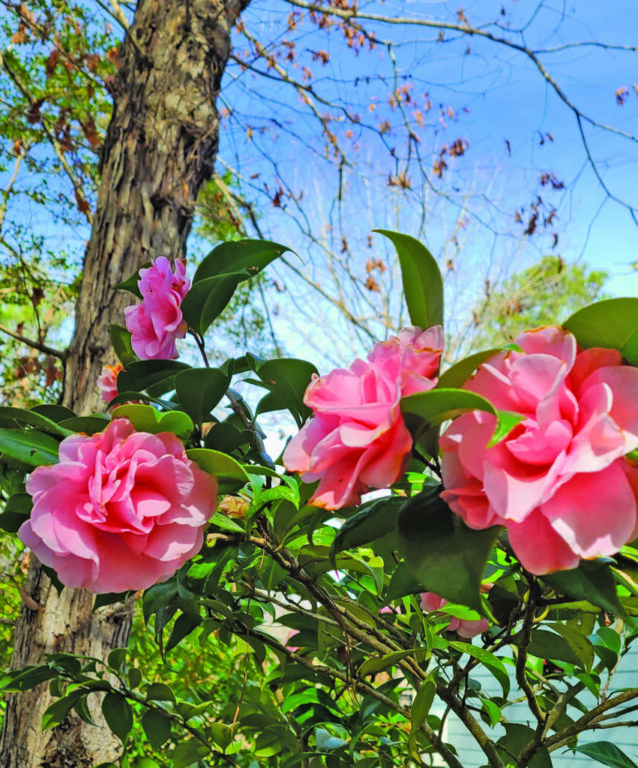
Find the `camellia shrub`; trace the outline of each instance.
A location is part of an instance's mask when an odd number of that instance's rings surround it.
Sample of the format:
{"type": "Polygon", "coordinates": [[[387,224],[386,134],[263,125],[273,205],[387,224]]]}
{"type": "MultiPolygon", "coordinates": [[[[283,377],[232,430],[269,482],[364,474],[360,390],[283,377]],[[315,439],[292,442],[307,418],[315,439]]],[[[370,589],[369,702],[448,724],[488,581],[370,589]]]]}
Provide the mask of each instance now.
{"type": "Polygon", "coordinates": [[[59,725],[72,710],[89,722],[88,696],[99,694],[106,723],[122,742],[121,766],[254,766],[357,768],[431,765],[547,768],[557,755],[573,752],[607,766],[636,766],[602,729],[634,725],[638,688],[616,683],[615,673],[638,633],[638,299],[611,299],[583,308],[558,325],[523,332],[511,345],[478,352],[444,370],[443,285],[436,263],[424,246],[408,236],[384,231],[398,251],[411,326],[373,347],[365,358],[321,376],[310,362],[285,358],[264,360],[247,352],[214,367],[208,365],[206,335],[237,289],[286,250],[273,242],[247,240],[222,244],[203,260],[190,282],[184,265],[159,258],[117,287],[136,296],[121,326],[111,327],[117,365],[107,366],[98,382],[111,415],[79,416],[57,405],[0,409],[0,461],[13,482],[0,521],[35,553],[60,588],[87,587],[102,607],[140,591],[145,627],[133,650],[117,649],[102,660],[50,653],[40,664],[5,674],[2,689],[18,692],[48,681],[56,700],[45,713],[43,727],[59,725]],[[266,452],[259,416],[280,410],[290,413],[299,428],[275,462],[266,452]],[[199,368],[179,361],[176,342],[188,333],[194,337],[203,359],[199,368]],[[239,378],[263,393],[252,410],[234,388],[239,378]],[[189,651],[177,680],[170,663],[186,644],[189,651]]]}

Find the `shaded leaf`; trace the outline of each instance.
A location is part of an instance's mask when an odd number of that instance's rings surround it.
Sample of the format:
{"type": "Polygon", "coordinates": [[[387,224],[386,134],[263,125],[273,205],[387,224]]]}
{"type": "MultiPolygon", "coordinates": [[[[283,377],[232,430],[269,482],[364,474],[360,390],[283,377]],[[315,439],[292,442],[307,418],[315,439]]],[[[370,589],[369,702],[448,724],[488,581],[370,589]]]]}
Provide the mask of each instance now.
{"type": "Polygon", "coordinates": [[[149,709],[142,715],[142,727],[146,736],[154,750],[160,750],[164,744],[168,741],[171,735],[171,721],[169,717],[158,710],[153,709],[149,709]]]}
{"type": "Polygon", "coordinates": [[[331,563],[335,564],[335,556],[343,550],[364,545],[384,536],[392,531],[396,530],[399,510],[406,500],[400,496],[389,496],[374,501],[346,521],[339,530],[332,543],[330,550],[331,563]]]}
{"type": "Polygon", "coordinates": [[[480,594],[480,585],[487,560],[500,528],[495,526],[484,530],[473,530],[465,526],[460,519],[439,496],[439,489],[429,489],[407,501],[399,513],[398,525],[402,553],[410,570],[421,583],[424,591],[431,591],[452,602],[471,607],[483,615],[485,611],[480,594]]]}
{"type": "Polygon", "coordinates": [[[133,725],[133,716],[131,706],[125,697],[118,693],[111,692],[106,694],[102,702],[102,711],[107,724],[113,733],[123,742],[124,742],[133,725]]]}
{"type": "Polygon", "coordinates": [[[402,273],[404,293],[409,314],[412,324],[422,329],[443,323],[443,285],[440,271],[436,261],[425,246],[414,238],[400,233],[381,229],[375,231],[390,239],[397,251],[402,273]]]}
{"type": "Polygon", "coordinates": [[[627,616],[618,599],[614,575],[608,563],[599,561],[588,561],[582,560],[577,568],[545,575],[541,578],[547,583],[559,594],[579,600],[586,600],[612,614],[620,616],[627,616]]]}
{"type": "Polygon", "coordinates": [[[230,383],[230,377],[220,370],[215,368],[193,368],[177,374],[175,378],[175,389],[180,402],[185,411],[189,414],[195,423],[201,424],[202,422],[210,420],[210,413],[224,396],[230,383]]]}
{"type": "Polygon", "coordinates": [[[118,359],[125,368],[129,365],[139,360],[133,351],[131,343],[131,333],[124,327],[112,323],[109,327],[111,341],[113,349],[118,359]]]}
{"type": "Polygon", "coordinates": [[[143,360],[129,365],[126,370],[120,372],[118,376],[118,389],[120,393],[133,393],[142,392],[149,389],[153,390],[148,393],[157,396],[172,391],[174,387],[174,381],[176,374],[190,368],[187,364],[173,360],[143,360]]]}

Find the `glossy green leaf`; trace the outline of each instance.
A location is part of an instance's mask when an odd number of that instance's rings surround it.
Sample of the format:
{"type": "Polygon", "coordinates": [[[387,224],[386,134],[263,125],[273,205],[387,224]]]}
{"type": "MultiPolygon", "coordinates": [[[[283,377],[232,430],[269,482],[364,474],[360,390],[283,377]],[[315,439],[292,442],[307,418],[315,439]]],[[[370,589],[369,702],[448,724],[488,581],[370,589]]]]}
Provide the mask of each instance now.
{"type": "Polygon", "coordinates": [[[7,672],[0,679],[0,690],[7,692],[20,692],[31,689],[58,676],[57,672],[47,665],[30,665],[19,670],[7,672]]]}
{"type": "Polygon", "coordinates": [[[489,671],[502,687],[504,697],[508,696],[510,688],[510,680],[509,675],[502,660],[489,651],[480,647],[467,642],[459,641],[451,641],[450,646],[463,653],[475,658],[489,671]]]}
{"type": "MultiPolygon", "coordinates": [[[[317,374],[317,369],[312,363],[302,360],[287,358],[265,361],[256,363],[255,370],[261,381],[263,386],[269,390],[279,403],[278,409],[285,409],[289,410],[300,427],[311,414],[311,410],[303,401],[305,392],[312,378],[313,374],[317,374]]],[[[270,410],[274,409],[274,404],[271,397],[270,410]]]]}
{"type": "Polygon", "coordinates": [[[138,431],[156,434],[163,432],[170,432],[182,437],[188,436],[192,431],[194,427],[192,419],[186,413],[179,411],[174,411],[163,413],[149,405],[135,404],[130,403],[116,407],[112,413],[112,418],[128,418],[138,431]]]}
{"type": "Polygon", "coordinates": [[[177,374],[175,378],[175,389],[182,407],[191,417],[195,423],[201,424],[205,421],[210,421],[210,413],[218,404],[226,393],[230,383],[230,377],[217,368],[193,368],[177,374]]]}
{"type": "Polygon", "coordinates": [[[452,602],[468,606],[485,615],[485,610],[480,594],[480,586],[487,560],[500,528],[495,526],[484,530],[473,530],[465,526],[460,519],[439,496],[440,487],[428,490],[408,500],[399,513],[398,526],[402,553],[409,568],[422,585],[424,591],[431,591],[452,602]]]}
{"type": "Polygon", "coordinates": [[[111,421],[107,416],[99,415],[90,415],[88,416],[77,416],[60,422],[60,426],[77,433],[83,433],[87,435],[92,435],[104,431],[111,421]]]}
{"type": "Polygon", "coordinates": [[[138,284],[140,277],[139,273],[141,269],[145,269],[151,267],[151,261],[148,261],[139,267],[139,269],[125,280],[117,284],[114,288],[114,290],[121,290],[130,292],[141,299],[142,297],[138,284]]]}
{"type": "Polygon", "coordinates": [[[119,361],[125,368],[129,365],[139,360],[133,351],[131,341],[131,333],[124,327],[112,323],[109,328],[112,347],[119,361]]]}
{"type": "Polygon", "coordinates": [[[578,311],[569,317],[563,326],[574,334],[579,344],[584,348],[597,347],[613,348],[619,350],[631,365],[638,365],[638,298],[615,298],[594,303],[578,311]]]}
{"type": "Polygon", "coordinates": [[[638,768],[638,764],[621,750],[613,743],[605,741],[598,741],[575,747],[574,751],[585,755],[591,758],[600,764],[613,768],[638,768]]]}
{"type": "Polygon", "coordinates": [[[174,648],[187,636],[196,628],[201,624],[201,616],[188,612],[182,614],[178,617],[173,625],[169,638],[166,645],[166,654],[174,648]]]}
{"type": "MultiPolygon", "coordinates": [[[[33,409],[27,410],[19,408],[9,407],[0,407],[0,428],[9,429],[20,429],[32,427],[40,431],[61,437],[65,437],[72,434],[72,429],[66,429],[58,424],[58,422],[33,409]]],[[[73,411],[68,412],[74,417],[73,411]]]]}
{"type": "Polygon", "coordinates": [[[439,378],[438,387],[446,389],[451,388],[461,388],[482,363],[497,354],[503,351],[501,348],[492,348],[471,355],[459,361],[443,372],[439,378]]]}
{"type": "Polygon", "coordinates": [[[158,710],[153,709],[149,709],[142,715],[142,727],[146,736],[154,750],[160,750],[164,744],[168,741],[171,735],[171,721],[169,717],[158,710]]]}
{"type": "Polygon", "coordinates": [[[186,768],[197,762],[209,754],[210,750],[207,746],[198,740],[192,739],[188,741],[181,742],[174,748],[172,759],[172,764],[173,768],[186,768]]]}
{"type": "Polygon", "coordinates": [[[29,466],[51,465],[58,462],[58,449],[59,443],[51,435],[35,430],[23,431],[15,429],[0,429],[0,453],[5,457],[17,460],[29,466]]]}
{"type": "Polygon", "coordinates": [[[216,478],[220,495],[234,493],[243,487],[249,480],[248,474],[238,462],[225,454],[208,449],[196,448],[185,451],[189,458],[200,466],[200,468],[212,475],[216,478]]]}
{"type": "Polygon", "coordinates": [[[436,261],[425,246],[413,237],[396,232],[379,229],[375,231],[391,240],[397,251],[402,272],[403,288],[409,315],[413,325],[423,329],[443,323],[443,284],[440,271],[436,261]]]}
{"type": "Polygon", "coordinates": [[[233,274],[210,277],[193,284],[191,288],[182,301],[181,310],[189,328],[203,336],[215,319],[222,313],[229,303],[239,283],[248,277],[247,273],[238,272],[233,274]]]}
{"type": "Polygon", "coordinates": [[[102,702],[102,712],[107,724],[113,733],[123,742],[124,742],[132,728],[133,724],[133,715],[131,707],[127,699],[122,695],[118,693],[107,693],[102,702]]]}
{"type": "Polygon", "coordinates": [[[202,261],[197,269],[193,280],[194,284],[211,277],[245,271],[248,278],[256,275],[275,259],[290,249],[280,244],[265,240],[257,239],[244,239],[220,243],[202,261]]]}
{"type": "Polygon", "coordinates": [[[531,641],[527,649],[529,653],[541,659],[561,661],[584,667],[585,665],[577,649],[563,637],[555,633],[545,629],[537,629],[532,632],[531,637],[531,641]]]}
{"type": "Polygon", "coordinates": [[[578,657],[582,665],[588,672],[591,668],[594,660],[594,649],[589,639],[576,629],[559,622],[552,622],[545,625],[561,635],[567,642],[578,657]]]}
{"type": "Polygon", "coordinates": [[[339,530],[332,543],[330,551],[330,557],[333,564],[336,555],[343,550],[364,545],[384,536],[396,529],[399,511],[406,500],[400,496],[389,496],[374,501],[368,505],[364,506],[359,512],[345,521],[339,530]]]}
{"type": "Polygon", "coordinates": [[[587,561],[583,560],[576,569],[552,573],[542,577],[558,594],[563,595],[579,600],[586,600],[612,614],[620,616],[627,616],[618,599],[614,575],[608,563],[597,561],[587,561]]]}
{"type": "Polygon", "coordinates": [[[525,417],[520,414],[508,411],[497,410],[487,399],[473,392],[461,389],[446,389],[438,388],[401,398],[401,410],[406,418],[406,422],[412,433],[417,437],[427,431],[438,427],[445,421],[453,419],[462,414],[478,410],[486,412],[496,416],[495,430],[488,446],[490,447],[506,437],[525,417]]]}
{"type": "Polygon", "coordinates": [[[75,412],[70,409],[59,405],[45,404],[41,404],[29,409],[33,413],[37,413],[47,418],[56,423],[58,423],[63,420],[76,416],[75,412]]]}
{"type": "Polygon", "coordinates": [[[130,392],[135,393],[151,389],[150,394],[157,397],[173,390],[176,373],[189,369],[189,365],[173,360],[144,360],[132,364],[118,375],[118,389],[120,393],[130,392]]]}

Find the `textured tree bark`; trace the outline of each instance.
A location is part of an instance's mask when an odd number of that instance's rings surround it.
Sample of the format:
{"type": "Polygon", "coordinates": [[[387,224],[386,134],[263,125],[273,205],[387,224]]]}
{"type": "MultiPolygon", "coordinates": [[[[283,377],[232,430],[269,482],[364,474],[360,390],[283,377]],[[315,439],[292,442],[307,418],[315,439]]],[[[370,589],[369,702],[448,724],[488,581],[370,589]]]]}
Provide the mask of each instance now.
{"type": "MultiPolygon", "coordinates": [[[[82,414],[101,409],[96,383],[103,364],[113,362],[109,339],[109,323],[123,323],[123,308],[131,299],[113,293],[113,287],[149,259],[165,256],[174,259],[183,257],[199,189],[212,175],[217,148],[219,124],[216,99],[230,50],[230,29],[250,0],[140,0],[132,25],[121,48],[121,65],[112,87],[114,107],[102,154],[102,173],[91,237],[87,248],[76,311],[76,326],[65,369],[64,404],[82,414]]],[[[91,613],[93,596],[85,590],[64,590],[59,597],[34,557],[25,587],[31,607],[24,604],[16,630],[13,669],[41,662],[46,652],[67,651],[104,658],[111,648],[126,645],[131,625],[132,605],[119,605],[91,613]]],[[[51,702],[46,687],[9,698],[0,741],[0,768],[85,768],[115,758],[119,748],[107,728],[86,726],[75,714],[54,730],[41,732],[41,715],[51,702]]]]}

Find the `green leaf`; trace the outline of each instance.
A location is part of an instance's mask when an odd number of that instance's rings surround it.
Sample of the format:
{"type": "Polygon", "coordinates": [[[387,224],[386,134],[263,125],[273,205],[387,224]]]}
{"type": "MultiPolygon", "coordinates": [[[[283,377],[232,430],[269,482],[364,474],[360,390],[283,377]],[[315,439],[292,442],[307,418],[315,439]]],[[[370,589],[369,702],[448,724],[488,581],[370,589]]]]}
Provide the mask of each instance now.
{"type": "MultiPolygon", "coordinates": [[[[8,429],[22,429],[25,427],[33,427],[40,431],[59,436],[64,437],[72,434],[72,430],[63,428],[55,421],[45,415],[34,410],[27,410],[11,407],[0,407],[0,427],[8,429]]],[[[76,416],[70,410],[69,412],[71,416],[76,416]]]]}
{"type": "Polygon", "coordinates": [[[130,704],[124,696],[118,693],[107,693],[102,702],[102,711],[107,724],[113,733],[123,742],[124,742],[133,725],[133,714],[130,704]]]}
{"type": "Polygon", "coordinates": [[[594,660],[594,649],[592,644],[588,638],[576,629],[561,623],[553,622],[545,625],[559,634],[565,639],[579,659],[581,663],[588,672],[591,668],[594,660]]]}
{"type": "Polygon", "coordinates": [[[166,684],[157,682],[157,683],[150,683],[146,691],[146,701],[167,701],[175,704],[175,696],[173,692],[166,684]]]}
{"type": "Polygon", "coordinates": [[[242,488],[249,481],[249,476],[238,462],[225,454],[210,449],[194,448],[186,451],[187,456],[203,470],[216,478],[220,494],[232,494],[242,488]]]}
{"type": "Polygon", "coordinates": [[[15,429],[0,429],[0,453],[5,457],[17,460],[30,466],[52,465],[58,462],[58,449],[59,443],[51,435],[35,430],[23,431],[15,429]]]}
{"type": "Polygon", "coordinates": [[[61,723],[72,709],[77,702],[87,692],[80,690],[76,690],[71,693],[57,700],[47,708],[42,717],[42,729],[46,730],[55,726],[61,723]]]}
{"type": "Polygon", "coordinates": [[[459,651],[475,658],[489,670],[502,687],[504,697],[507,697],[510,689],[510,681],[508,673],[502,660],[489,651],[473,644],[460,641],[451,641],[449,645],[459,651]]]}
{"type": "Polygon", "coordinates": [[[500,348],[492,348],[471,355],[459,361],[443,372],[439,378],[438,388],[461,388],[481,364],[498,353],[504,351],[500,348]]]}
{"type": "Polygon", "coordinates": [[[228,726],[222,723],[213,723],[209,726],[213,742],[223,750],[225,750],[232,742],[232,729],[228,726]]]}
{"type": "Polygon", "coordinates": [[[404,596],[419,593],[424,591],[422,584],[416,577],[406,563],[400,563],[394,571],[390,580],[386,596],[388,601],[392,601],[404,596]]]}
{"type": "Polygon", "coordinates": [[[443,324],[443,285],[440,271],[436,261],[425,246],[416,239],[404,234],[381,229],[375,231],[390,239],[397,251],[402,273],[404,293],[409,314],[412,324],[422,329],[443,324]]]}
{"type": "Polygon", "coordinates": [[[169,717],[158,710],[152,709],[148,709],[142,717],[142,727],[146,736],[154,750],[160,750],[164,744],[168,741],[171,735],[171,721],[169,717]]]}
{"type": "Polygon", "coordinates": [[[141,299],[142,297],[138,284],[140,277],[139,273],[141,269],[145,269],[150,267],[152,262],[148,261],[141,265],[137,271],[125,280],[117,284],[114,288],[114,290],[123,290],[131,293],[141,299]]]}
{"type": "Polygon", "coordinates": [[[396,666],[402,660],[410,656],[415,656],[419,662],[426,653],[425,649],[406,649],[408,650],[395,651],[381,657],[377,657],[368,659],[362,663],[357,672],[358,677],[362,678],[368,675],[377,673],[389,667],[396,666]]]}
{"type": "Polygon", "coordinates": [[[57,672],[47,665],[30,665],[19,670],[8,672],[0,678],[0,690],[7,692],[20,692],[34,688],[42,683],[50,680],[58,676],[57,672]]]}
{"type": "Polygon", "coordinates": [[[238,272],[233,274],[210,277],[193,284],[191,288],[182,301],[181,310],[189,328],[195,331],[202,337],[213,322],[224,310],[231,300],[239,282],[250,277],[247,273],[238,272]]]}
{"type": "Polygon", "coordinates": [[[608,563],[599,561],[587,561],[583,560],[576,569],[557,572],[543,576],[542,579],[558,593],[579,600],[586,600],[612,614],[626,618],[626,614],[618,599],[614,575],[608,563]]]}
{"type": "Polygon", "coordinates": [[[109,328],[112,347],[118,359],[125,368],[129,365],[139,360],[133,351],[131,343],[131,333],[124,327],[112,323],[109,328]]]}
{"type": "Polygon", "coordinates": [[[490,447],[506,437],[525,416],[514,412],[498,410],[485,398],[473,392],[461,389],[446,389],[438,388],[401,398],[401,409],[403,414],[408,417],[406,421],[408,427],[417,438],[423,433],[436,428],[446,421],[455,418],[459,415],[477,410],[486,412],[496,416],[496,423],[493,435],[487,447],[490,447]]]}
{"type": "Polygon", "coordinates": [[[144,360],[129,365],[126,370],[121,372],[118,376],[118,389],[120,393],[133,392],[140,392],[151,389],[150,395],[157,396],[172,391],[176,374],[190,368],[187,364],[172,360],[144,360]]]}
{"type": "Polygon", "coordinates": [[[17,532],[22,524],[29,518],[33,504],[32,498],[29,494],[23,493],[11,495],[6,503],[5,508],[0,515],[0,528],[5,531],[11,533],[17,532]]]}
{"type": "Polygon", "coordinates": [[[47,418],[56,423],[75,416],[75,412],[70,409],[60,405],[40,404],[30,409],[32,413],[37,413],[47,418]]]}
{"type": "Polygon", "coordinates": [[[225,395],[230,383],[230,377],[217,368],[194,368],[180,373],[175,377],[175,389],[180,402],[185,411],[189,414],[195,423],[201,424],[205,421],[210,421],[210,413],[225,395]]]}
{"type": "Polygon", "coordinates": [[[396,529],[399,510],[406,500],[400,496],[388,496],[374,501],[346,521],[339,530],[332,543],[330,551],[330,559],[334,566],[336,555],[343,550],[364,545],[384,536],[396,529]]]}
{"type": "Polygon", "coordinates": [[[246,275],[245,279],[252,277],[289,249],[282,245],[266,240],[245,239],[221,243],[212,250],[202,261],[196,271],[193,281],[193,285],[208,278],[245,271],[246,275]]]}
{"type": "Polygon", "coordinates": [[[129,419],[137,431],[146,432],[153,434],[157,434],[161,432],[169,432],[185,438],[192,432],[194,427],[192,419],[185,413],[181,411],[174,411],[163,413],[149,405],[135,404],[125,404],[113,409],[112,418],[125,418],[129,419]]]}
{"type": "Polygon", "coordinates": [[[168,640],[166,646],[166,654],[179,644],[181,640],[188,635],[201,624],[201,616],[188,612],[184,612],[176,620],[173,626],[168,640]]]}
{"type": "Polygon", "coordinates": [[[585,666],[578,650],[568,641],[563,637],[553,632],[543,629],[539,629],[532,632],[531,637],[531,641],[527,649],[529,653],[541,659],[562,661],[579,666],[585,666]]]}
{"type": "MultiPolygon", "coordinates": [[[[535,731],[528,726],[514,723],[505,723],[504,727],[507,734],[498,740],[497,744],[507,749],[499,751],[506,767],[517,765],[514,761],[522,751],[535,737],[535,731]]],[[[552,762],[548,751],[544,748],[540,748],[536,752],[531,760],[526,764],[531,768],[552,768],[552,762]]]]}
{"type": "MultiPolygon", "coordinates": [[[[277,409],[290,411],[299,426],[311,415],[312,411],[303,401],[305,392],[312,378],[313,374],[317,374],[317,369],[313,364],[303,360],[287,358],[285,359],[277,359],[256,363],[255,370],[265,388],[269,389],[272,394],[279,402],[277,409]]],[[[270,397],[269,411],[276,409],[270,397]]]]}
{"type": "Polygon", "coordinates": [[[424,680],[419,689],[414,700],[410,711],[411,725],[410,735],[408,743],[408,748],[411,754],[420,762],[421,762],[417,741],[418,731],[428,716],[436,691],[436,672],[433,672],[424,680]]]}
{"type": "Polygon", "coordinates": [[[127,649],[123,647],[117,647],[110,651],[107,658],[107,663],[109,667],[119,673],[126,662],[127,649]]]}
{"type": "Polygon", "coordinates": [[[585,755],[591,758],[600,764],[614,768],[638,768],[638,764],[623,752],[613,743],[604,741],[590,743],[575,747],[574,751],[585,755]]]}
{"type": "Polygon", "coordinates": [[[178,744],[173,752],[173,768],[186,768],[196,762],[205,757],[211,751],[208,747],[198,740],[193,739],[191,740],[182,742],[178,744]]]}
{"type": "Polygon", "coordinates": [[[574,334],[579,344],[584,348],[597,347],[611,348],[619,350],[628,362],[633,365],[638,365],[638,298],[615,298],[594,303],[578,311],[569,317],[563,326],[574,334]]]}
{"type": "Polygon", "coordinates": [[[111,421],[107,416],[94,414],[86,416],[76,416],[72,418],[61,421],[59,425],[73,432],[79,432],[91,435],[104,431],[111,421]]]}
{"type": "Polygon", "coordinates": [[[487,560],[500,528],[495,526],[484,530],[473,530],[465,526],[460,519],[439,496],[442,486],[424,492],[407,501],[399,513],[398,525],[402,553],[410,570],[421,583],[424,591],[431,591],[452,602],[470,607],[485,615],[485,610],[480,593],[480,585],[487,560]]]}

